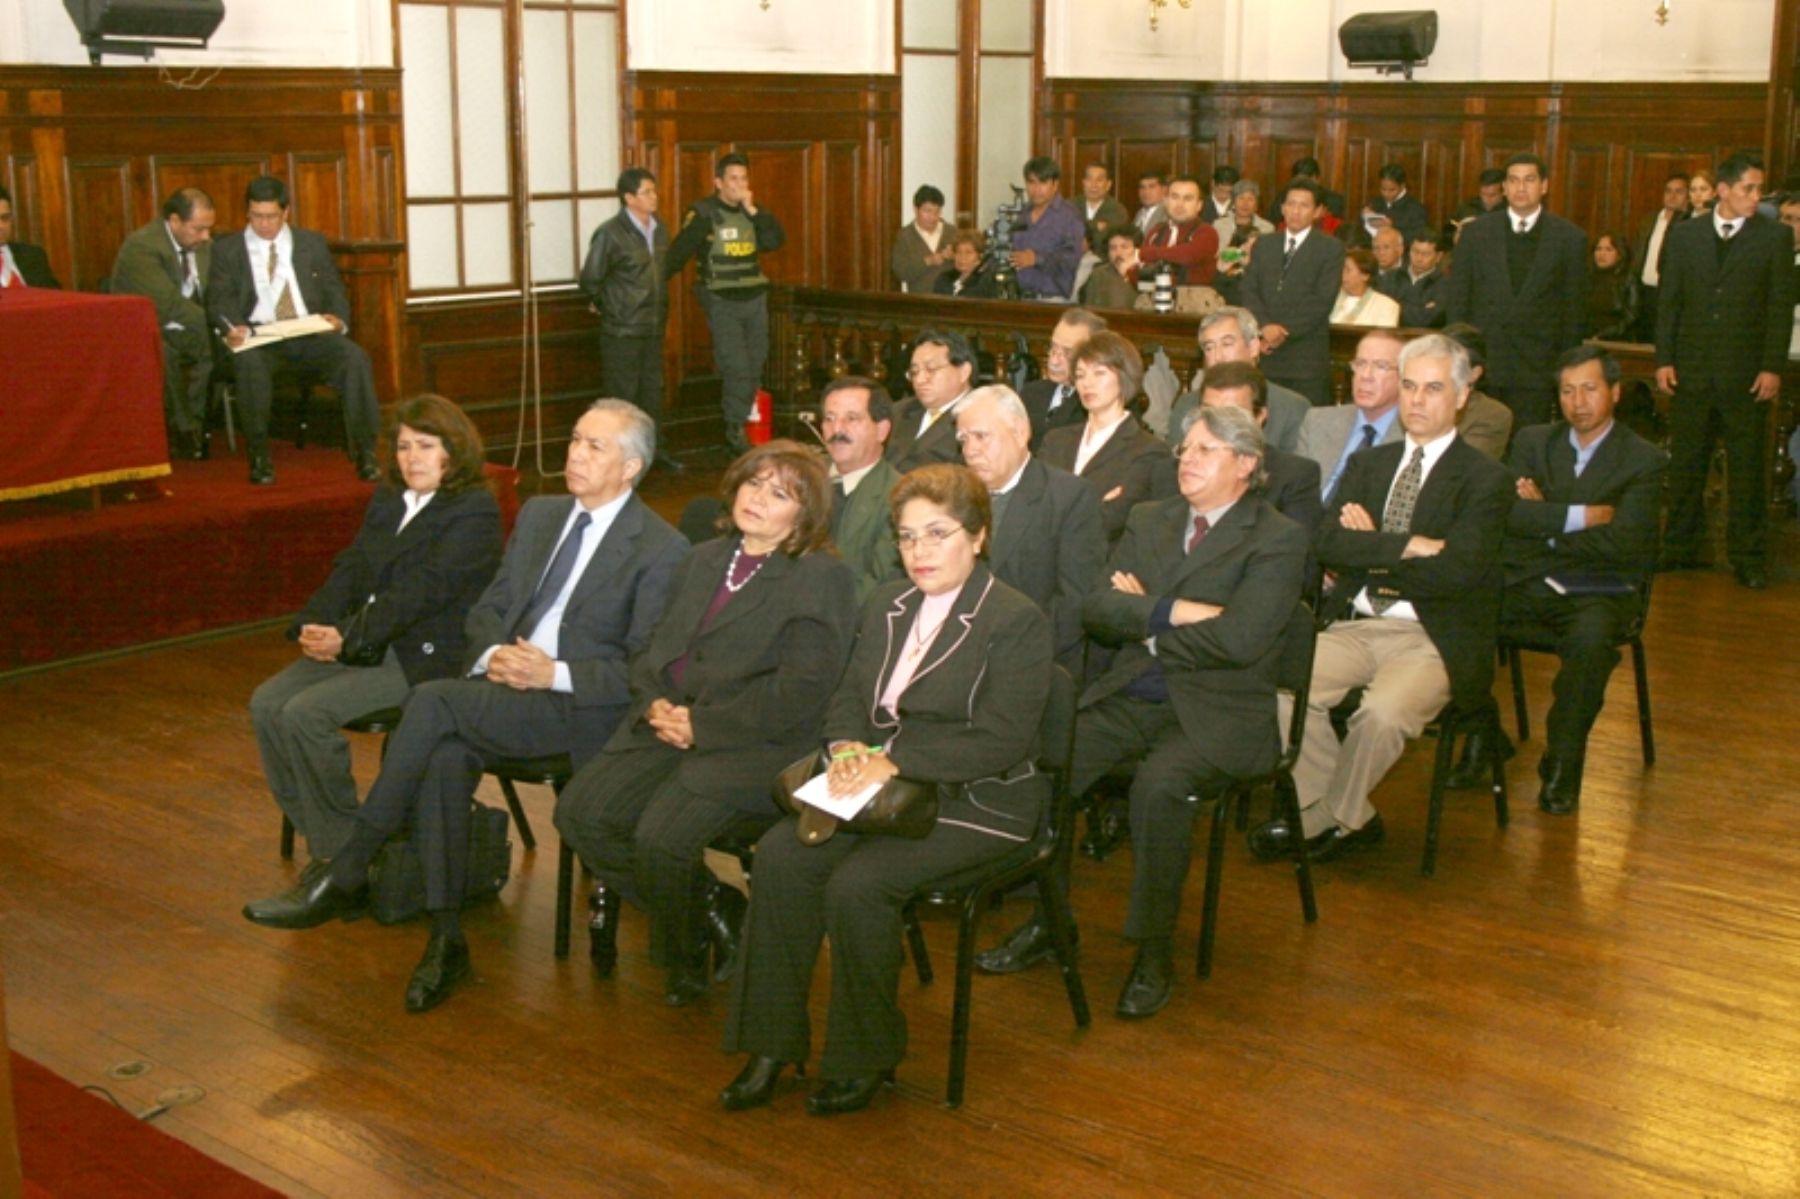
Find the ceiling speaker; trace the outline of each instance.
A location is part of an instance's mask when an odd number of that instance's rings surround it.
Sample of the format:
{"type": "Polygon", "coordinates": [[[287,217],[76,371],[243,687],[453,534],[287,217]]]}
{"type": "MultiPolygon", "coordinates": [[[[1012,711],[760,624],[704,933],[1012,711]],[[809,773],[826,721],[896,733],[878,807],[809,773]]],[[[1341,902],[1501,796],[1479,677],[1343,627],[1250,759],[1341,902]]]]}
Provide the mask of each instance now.
{"type": "Polygon", "coordinates": [[[103,54],[136,55],[149,59],[159,45],[203,50],[225,16],[224,0],[64,0],[64,5],[88,49],[91,64],[98,65],[103,54]]]}
{"type": "Polygon", "coordinates": [[[1413,67],[1426,64],[1435,46],[1439,21],[1434,9],[1414,11],[1358,14],[1347,19],[1339,28],[1340,47],[1351,68],[1372,68],[1382,73],[1402,73],[1410,80],[1413,67]]]}

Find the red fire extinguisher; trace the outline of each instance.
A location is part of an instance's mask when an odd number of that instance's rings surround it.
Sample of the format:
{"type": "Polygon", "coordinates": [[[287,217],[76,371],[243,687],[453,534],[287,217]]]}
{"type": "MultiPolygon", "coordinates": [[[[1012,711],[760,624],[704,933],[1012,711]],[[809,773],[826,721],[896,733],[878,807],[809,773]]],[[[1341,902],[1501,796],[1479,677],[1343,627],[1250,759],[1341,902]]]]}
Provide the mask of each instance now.
{"type": "Polygon", "coordinates": [[[746,438],[751,445],[763,445],[772,439],[772,396],[766,389],[757,389],[752,411],[745,427],[746,438]]]}

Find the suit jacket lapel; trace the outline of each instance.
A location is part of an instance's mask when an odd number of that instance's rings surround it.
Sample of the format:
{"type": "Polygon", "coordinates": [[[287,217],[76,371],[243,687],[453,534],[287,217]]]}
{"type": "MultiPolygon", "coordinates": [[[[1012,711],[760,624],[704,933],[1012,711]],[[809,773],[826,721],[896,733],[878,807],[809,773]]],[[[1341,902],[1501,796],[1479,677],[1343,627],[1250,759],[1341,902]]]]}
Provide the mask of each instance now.
{"type": "Polygon", "coordinates": [[[1216,527],[1211,528],[1192,553],[1184,556],[1175,575],[1176,584],[1184,580],[1198,570],[1235,549],[1244,540],[1254,515],[1255,496],[1247,493],[1238,499],[1216,527]]]}
{"type": "Polygon", "coordinates": [[[995,582],[990,571],[978,565],[959,593],[949,614],[936,632],[923,660],[907,685],[910,689],[942,665],[968,637],[976,614],[995,582]]]}
{"type": "MultiPolygon", "coordinates": [[[[643,527],[645,507],[634,492],[615,517],[571,594],[568,607],[572,609],[610,583],[617,575],[619,568],[630,554],[632,546],[643,527]]],[[[546,564],[555,544],[554,540],[545,548],[543,560],[546,564]]]]}
{"type": "Polygon", "coordinates": [[[1037,527],[1036,510],[1043,501],[1047,485],[1046,467],[1033,457],[1027,463],[1016,487],[1006,506],[1004,515],[993,535],[993,547],[989,557],[996,572],[1010,564],[1025,539],[1027,529],[1037,527]]]}
{"type": "Polygon", "coordinates": [[[796,560],[776,549],[739,592],[735,594],[706,628],[696,630],[696,640],[716,634],[730,624],[747,616],[764,605],[774,593],[779,580],[795,568],[796,560]]]}

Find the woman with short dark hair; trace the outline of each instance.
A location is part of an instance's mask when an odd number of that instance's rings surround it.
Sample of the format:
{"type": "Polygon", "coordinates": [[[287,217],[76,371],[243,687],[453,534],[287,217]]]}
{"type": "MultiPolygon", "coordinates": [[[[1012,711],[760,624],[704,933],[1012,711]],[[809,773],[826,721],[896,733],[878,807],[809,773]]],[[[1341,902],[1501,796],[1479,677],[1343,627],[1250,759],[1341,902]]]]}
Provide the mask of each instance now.
{"type": "Polygon", "coordinates": [[[1593,339],[1613,341],[1634,341],[1642,292],[1637,273],[1632,270],[1629,243],[1613,231],[1604,231],[1595,239],[1590,264],[1587,326],[1593,339]]]}
{"type": "Polygon", "coordinates": [[[1103,331],[1092,335],[1075,354],[1070,364],[1071,378],[1088,418],[1082,425],[1063,425],[1045,435],[1040,455],[1046,464],[1071,472],[1089,483],[1101,501],[1103,523],[1109,545],[1121,536],[1134,504],[1175,494],[1175,481],[1166,446],[1143,426],[1134,413],[1146,368],[1134,344],[1114,331],[1103,331]]]}

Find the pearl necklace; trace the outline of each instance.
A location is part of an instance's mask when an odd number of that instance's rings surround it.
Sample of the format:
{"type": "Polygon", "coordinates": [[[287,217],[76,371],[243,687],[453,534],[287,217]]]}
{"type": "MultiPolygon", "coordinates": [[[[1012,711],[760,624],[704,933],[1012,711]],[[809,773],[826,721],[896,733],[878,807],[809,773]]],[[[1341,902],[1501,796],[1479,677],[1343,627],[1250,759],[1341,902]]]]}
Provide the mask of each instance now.
{"type": "Polygon", "coordinates": [[[762,555],[741,581],[734,581],[740,562],[744,557],[741,543],[734,551],[725,580],[725,585],[728,591],[734,594],[742,590],[760,571],[768,560],[768,555],[762,555]]]}

